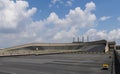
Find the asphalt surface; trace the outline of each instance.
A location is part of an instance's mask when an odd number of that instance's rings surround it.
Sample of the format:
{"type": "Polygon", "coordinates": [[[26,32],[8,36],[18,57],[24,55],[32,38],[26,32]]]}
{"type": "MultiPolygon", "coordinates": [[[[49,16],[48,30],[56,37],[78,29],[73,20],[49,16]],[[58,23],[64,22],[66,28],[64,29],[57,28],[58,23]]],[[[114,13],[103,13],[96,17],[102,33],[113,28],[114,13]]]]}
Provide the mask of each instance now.
{"type": "Polygon", "coordinates": [[[50,55],[46,55],[32,56],[25,56],[9,57],[0,57],[0,74],[110,74],[111,72],[111,66],[112,60],[113,59],[109,58],[110,54],[54,54],[50,55]],[[104,63],[108,63],[110,66],[109,70],[102,70],[102,64],[104,63]]]}

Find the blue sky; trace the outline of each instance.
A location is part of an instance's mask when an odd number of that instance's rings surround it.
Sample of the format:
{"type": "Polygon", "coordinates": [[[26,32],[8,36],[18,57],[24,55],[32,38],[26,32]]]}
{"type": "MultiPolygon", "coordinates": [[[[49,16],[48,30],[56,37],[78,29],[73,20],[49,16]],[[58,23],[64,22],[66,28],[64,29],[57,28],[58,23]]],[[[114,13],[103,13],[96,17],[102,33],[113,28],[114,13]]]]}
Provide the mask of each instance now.
{"type": "MultiPolygon", "coordinates": [[[[59,16],[60,17],[64,17],[64,15],[68,13],[70,9],[73,9],[77,7],[82,7],[80,8],[85,9],[85,4],[92,1],[93,2],[96,4],[96,10],[93,12],[98,16],[96,17],[100,17],[104,15],[109,16],[111,16],[118,17],[120,12],[119,8],[120,4],[119,5],[120,1],[119,0],[113,1],[115,0],[59,0],[64,2],[61,4],[58,0],[58,2],[55,3],[57,4],[52,4],[51,1],[52,0],[34,0],[36,1],[31,0],[27,0],[30,5],[30,9],[32,7],[37,7],[38,10],[36,14],[38,15],[42,14],[40,15],[45,14],[41,17],[44,18],[45,18],[46,15],[46,17],[49,16],[50,13],[53,12],[57,13],[59,16]],[[66,6],[66,2],[69,1],[73,2],[72,3],[72,5],[70,6],[66,6]],[[51,4],[54,6],[50,7],[48,6],[51,4]],[[61,13],[62,11],[62,15],[61,13]],[[57,7],[58,6],[60,7],[57,7]]],[[[35,15],[33,16],[37,16],[34,18],[40,18],[40,19],[42,18],[35,15]]]]}
{"type": "Polygon", "coordinates": [[[0,42],[0,48],[5,48],[9,47],[23,44],[36,42],[43,43],[55,43],[55,42],[59,43],[68,42],[72,42],[72,38],[76,36],[76,41],[78,36],[80,39],[83,35],[85,38],[85,40],[88,35],[90,40],[90,41],[97,40],[105,39],[109,41],[116,41],[118,45],[119,43],[120,45],[120,8],[119,10],[120,4],[120,0],[0,0],[0,37],[1,35],[0,42]]]}
{"type": "Polygon", "coordinates": [[[84,10],[85,8],[85,4],[92,1],[93,2],[95,3],[96,7],[95,11],[93,11],[95,14],[97,18],[97,21],[100,25],[95,28],[102,30],[107,29],[108,25],[109,27],[108,31],[109,30],[114,29],[119,27],[119,22],[120,21],[116,20],[119,16],[120,11],[119,7],[120,5],[120,1],[118,0],[117,1],[111,0],[107,1],[109,0],[60,0],[61,1],[64,3],[60,3],[59,0],[58,1],[58,2],[55,3],[57,4],[52,4],[51,1],[52,0],[39,0],[41,1],[37,0],[35,1],[31,0],[28,0],[29,4],[30,4],[30,8],[33,7],[37,7],[37,9],[39,9],[33,17],[33,20],[39,20],[47,18],[51,12],[55,12],[60,18],[64,18],[66,14],[68,14],[71,8],[72,9],[73,9],[77,7],[82,7],[80,8],[84,10]],[[103,16],[107,16],[112,17],[109,20],[100,22],[99,19],[100,18],[103,16]],[[66,6],[66,2],[69,1],[73,2],[72,3],[72,5],[70,6],[66,6]],[[53,5],[50,8],[49,5],[53,5]],[[58,6],[60,7],[57,7],[58,6]],[[41,17],[38,17],[39,16],[41,17]]]}

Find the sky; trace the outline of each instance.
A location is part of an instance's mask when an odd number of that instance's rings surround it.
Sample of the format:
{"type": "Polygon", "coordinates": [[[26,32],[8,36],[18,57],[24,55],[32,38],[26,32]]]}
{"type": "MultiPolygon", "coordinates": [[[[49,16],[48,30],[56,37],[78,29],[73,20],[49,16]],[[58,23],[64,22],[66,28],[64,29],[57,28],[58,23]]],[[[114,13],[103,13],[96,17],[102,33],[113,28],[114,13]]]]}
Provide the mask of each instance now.
{"type": "Polygon", "coordinates": [[[14,46],[19,45],[30,43],[66,43],[71,42],[73,41],[73,37],[75,37],[76,42],[77,41],[77,37],[81,38],[84,37],[86,42],[86,38],[89,37],[89,41],[99,40],[104,39],[108,41],[116,41],[117,45],[119,45],[120,43],[120,8],[119,10],[120,4],[120,0],[0,0],[0,48],[6,48],[14,46]]]}

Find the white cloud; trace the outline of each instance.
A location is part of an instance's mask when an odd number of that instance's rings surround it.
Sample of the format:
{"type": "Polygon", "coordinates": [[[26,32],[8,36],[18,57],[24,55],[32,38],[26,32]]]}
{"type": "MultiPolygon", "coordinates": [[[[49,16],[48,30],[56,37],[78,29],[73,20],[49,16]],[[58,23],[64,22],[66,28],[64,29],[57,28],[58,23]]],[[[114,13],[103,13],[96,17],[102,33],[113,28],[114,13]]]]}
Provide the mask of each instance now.
{"type": "Polygon", "coordinates": [[[53,39],[57,40],[61,40],[65,38],[69,38],[67,39],[74,37],[77,31],[75,27],[72,27],[68,32],[66,31],[61,31],[57,33],[55,34],[57,35],[54,35],[53,39]]]}
{"type": "Polygon", "coordinates": [[[6,0],[2,0],[4,1],[0,1],[0,3],[3,2],[4,2],[3,5],[0,6],[1,8],[0,8],[1,12],[0,13],[0,17],[2,17],[4,18],[0,18],[0,22],[3,22],[1,23],[0,24],[0,31],[2,27],[3,31],[6,31],[6,27],[8,30],[8,32],[12,30],[20,30],[19,32],[15,33],[9,33],[9,36],[7,34],[2,32],[0,34],[2,34],[1,40],[2,39],[3,41],[1,43],[3,42],[3,45],[6,41],[7,42],[9,46],[13,44],[19,44],[28,42],[39,41],[52,42],[50,41],[57,42],[55,41],[59,42],[70,41],[71,38],[77,35],[78,35],[80,30],[87,27],[88,28],[89,28],[95,24],[96,18],[95,14],[91,12],[95,9],[95,4],[92,2],[86,4],[86,6],[85,10],[83,10],[79,7],[77,7],[74,9],[70,10],[68,14],[65,15],[65,18],[59,18],[59,17],[55,12],[51,12],[49,16],[43,20],[35,21],[33,21],[31,16],[36,12],[37,8],[34,8],[28,9],[29,5],[27,1],[18,1],[15,3],[12,1],[6,0]],[[11,37],[13,38],[9,37],[10,36],[13,36],[11,37]],[[5,30],[3,29],[4,27],[5,29],[5,30]],[[11,41],[12,39],[12,43],[11,41]]]}
{"type": "Polygon", "coordinates": [[[88,12],[92,11],[93,9],[94,11],[96,6],[94,2],[89,2],[91,3],[88,3],[85,5],[86,7],[85,11],[88,12]]]}
{"type": "Polygon", "coordinates": [[[72,4],[72,1],[67,1],[66,4],[66,6],[72,6],[73,2],[72,4]]]}
{"type": "Polygon", "coordinates": [[[117,20],[120,21],[120,17],[118,17],[117,20]]]}
{"type": "Polygon", "coordinates": [[[111,18],[110,16],[103,16],[99,19],[102,21],[103,21],[107,20],[111,18]]]}
{"type": "Polygon", "coordinates": [[[109,41],[116,41],[118,45],[120,42],[120,29],[114,29],[110,31],[101,30],[91,29],[89,30],[85,33],[85,36],[89,36],[89,38],[91,41],[96,40],[105,39],[109,41]]]}
{"type": "Polygon", "coordinates": [[[49,6],[50,8],[54,5],[50,4],[49,4],[48,8],[49,6]]]}
{"type": "Polygon", "coordinates": [[[14,29],[21,25],[21,23],[21,22],[24,22],[24,23],[22,23],[23,25],[27,25],[25,23],[30,23],[29,22],[31,21],[31,16],[35,13],[37,9],[36,8],[28,9],[27,9],[29,5],[28,6],[28,2],[24,1],[16,1],[16,4],[14,1],[6,0],[0,0],[0,4],[2,4],[0,7],[0,18],[1,16],[0,20],[1,24],[0,22],[0,28],[10,29],[14,29]]]}
{"type": "Polygon", "coordinates": [[[50,5],[49,3],[49,7],[54,7],[52,6],[59,8],[60,4],[62,6],[72,6],[73,5],[73,1],[75,0],[51,0],[50,5]]]}
{"type": "MultiPolygon", "coordinates": [[[[77,36],[81,33],[81,29],[91,28],[91,27],[95,25],[96,17],[96,15],[91,11],[95,10],[95,6],[94,2],[87,3],[85,6],[87,7],[83,10],[79,7],[74,8],[76,9],[71,9],[68,14],[66,14],[64,18],[60,18],[55,12],[51,12],[49,16],[43,20],[35,21],[33,21],[31,16],[34,15],[37,9],[38,8],[34,8],[28,9],[29,5],[27,1],[17,1],[15,4],[13,1],[7,0],[0,0],[0,21],[0,37],[1,35],[0,41],[0,45],[3,47],[13,46],[17,44],[23,44],[32,42],[36,41],[37,42],[67,42],[71,40],[73,36],[74,37],[77,36]],[[18,33],[14,32],[12,31],[19,31],[18,33]]],[[[103,30],[89,29],[85,34],[85,36],[89,36],[90,38],[90,40],[96,40],[101,39],[114,40],[118,41],[120,38],[120,29],[115,29],[111,31],[107,32],[109,31],[103,30]]],[[[106,19],[105,15],[103,20],[109,19],[111,17],[107,17],[106,19]]],[[[57,1],[58,0],[54,0],[53,3],[57,1]]]]}
{"type": "Polygon", "coordinates": [[[56,4],[56,2],[59,2],[61,0],[51,0],[51,3],[56,4]]]}
{"type": "Polygon", "coordinates": [[[86,8],[87,9],[83,10],[79,7],[77,7],[74,9],[69,11],[69,12],[66,16],[65,14],[65,18],[60,19],[58,15],[56,13],[52,12],[49,16],[48,18],[43,21],[44,26],[42,27],[48,31],[45,31],[45,34],[48,34],[46,35],[51,37],[48,37],[54,39],[52,40],[62,41],[63,37],[64,39],[69,41],[68,38],[71,38],[76,35],[78,31],[82,28],[90,27],[94,25],[96,20],[96,18],[95,13],[94,15],[91,11],[95,9],[95,4],[92,2],[89,3],[91,4],[87,3],[86,8]],[[52,32],[53,34],[50,33],[52,32]]]}
{"type": "Polygon", "coordinates": [[[120,38],[120,29],[115,29],[109,32],[109,40],[119,40],[120,38]]]}
{"type": "Polygon", "coordinates": [[[107,35],[106,36],[106,31],[98,31],[95,29],[92,29],[88,30],[85,34],[85,36],[89,36],[89,39],[92,40],[105,39],[106,39],[107,35]]]}
{"type": "Polygon", "coordinates": [[[56,5],[57,8],[60,6],[58,4],[63,4],[63,1],[62,0],[51,0],[51,3],[49,4],[49,7],[52,7],[53,5],[56,5]],[[56,4],[57,4],[57,5],[56,4]]]}

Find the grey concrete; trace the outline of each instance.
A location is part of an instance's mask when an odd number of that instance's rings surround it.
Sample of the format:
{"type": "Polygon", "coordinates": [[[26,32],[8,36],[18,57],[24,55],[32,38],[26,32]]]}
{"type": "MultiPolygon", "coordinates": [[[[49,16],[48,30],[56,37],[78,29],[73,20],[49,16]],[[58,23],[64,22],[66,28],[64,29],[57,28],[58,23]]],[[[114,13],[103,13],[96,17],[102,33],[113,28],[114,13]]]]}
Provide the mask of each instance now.
{"type": "Polygon", "coordinates": [[[90,45],[103,44],[105,44],[106,46],[107,41],[105,40],[99,40],[99,41],[85,42],[80,42],[66,43],[31,43],[17,46],[10,47],[8,48],[3,49],[6,50],[14,50],[18,49],[16,50],[25,48],[26,50],[26,48],[29,49],[35,50],[36,49],[41,49],[39,50],[43,49],[41,50],[46,49],[78,49],[85,45],[88,45],[86,46],[90,45]]]}
{"type": "Polygon", "coordinates": [[[59,47],[57,48],[62,47],[78,47],[79,45],[83,45],[83,43],[79,44],[81,43],[29,43],[31,44],[26,44],[17,46],[9,47],[10,48],[5,48],[5,50],[12,50],[24,48],[29,48],[34,49],[36,48],[43,49],[53,48],[57,47],[55,48],[59,47]]]}
{"type": "Polygon", "coordinates": [[[102,64],[104,63],[108,63],[111,67],[112,60],[113,59],[109,58],[110,54],[55,54],[53,55],[47,55],[31,56],[25,56],[9,57],[0,57],[0,74],[110,74],[111,72],[111,68],[110,66],[109,70],[102,70],[102,64]]]}
{"type": "Polygon", "coordinates": [[[80,48],[80,52],[81,51],[94,52],[104,52],[105,50],[105,46],[107,45],[103,44],[95,44],[93,45],[82,46],[84,47],[80,48]]]}
{"type": "Polygon", "coordinates": [[[120,74],[120,50],[116,50],[118,51],[115,51],[115,74],[120,74]]]}

